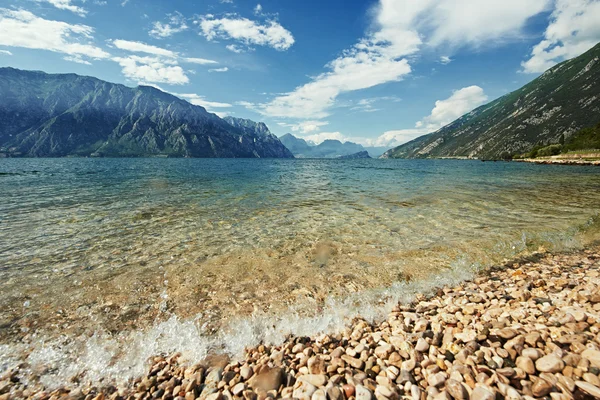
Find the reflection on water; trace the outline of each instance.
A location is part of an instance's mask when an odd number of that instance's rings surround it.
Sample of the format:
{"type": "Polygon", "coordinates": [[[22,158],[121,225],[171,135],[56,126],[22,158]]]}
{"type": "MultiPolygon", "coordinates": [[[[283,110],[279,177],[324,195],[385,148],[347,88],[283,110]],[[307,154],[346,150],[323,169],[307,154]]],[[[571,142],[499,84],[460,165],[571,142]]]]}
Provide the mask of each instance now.
{"type": "Polygon", "coordinates": [[[585,238],[579,231],[600,209],[600,171],[596,168],[438,160],[210,160],[188,159],[0,159],[0,343],[37,340],[62,334],[76,337],[101,333],[112,335],[158,328],[175,315],[206,334],[220,335],[223,329],[247,315],[284,315],[292,308],[305,316],[326,310],[328,302],[352,295],[370,299],[368,294],[409,282],[423,282],[445,271],[470,271],[539,247],[557,250],[580,246],[585,238]]]}

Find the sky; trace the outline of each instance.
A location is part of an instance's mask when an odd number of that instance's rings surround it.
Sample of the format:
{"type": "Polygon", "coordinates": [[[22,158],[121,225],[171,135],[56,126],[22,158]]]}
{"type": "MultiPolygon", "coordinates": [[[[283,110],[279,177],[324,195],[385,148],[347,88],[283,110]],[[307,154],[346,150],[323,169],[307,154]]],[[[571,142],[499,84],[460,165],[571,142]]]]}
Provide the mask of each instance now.
{"type": "Polygon", "coordinates": [[[130,86],[152,85],[217,114],[263,121],[278,136],[289,133],[318,143],[326,139],[350,140],[369,146],[392,147],[439,128],[475,108],[524,85],[560,61],[580,55],[600,41],[600,0],[216,0],[0,0],[0,66],[57,73],[76,73],[130,86]]]}

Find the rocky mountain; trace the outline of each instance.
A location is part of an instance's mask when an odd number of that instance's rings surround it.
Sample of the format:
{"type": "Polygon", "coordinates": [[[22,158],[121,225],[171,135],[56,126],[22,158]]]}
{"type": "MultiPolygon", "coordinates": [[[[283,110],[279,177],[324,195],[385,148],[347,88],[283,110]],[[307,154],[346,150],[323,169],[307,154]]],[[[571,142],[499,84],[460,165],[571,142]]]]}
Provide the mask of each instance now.
{"type": "Polygon", "coordinates": [[[294,158],[292,152],[284,145],[281,142],[276,135],[272,134],[264,122],[257,122],[247,119],[237,118],[228,116],[223,119],[234,127],[242,131],[244,135],[243,137],[248,139],[253,138],[255,147],[259,150],[260,157],[279,158],[294,158]]]}
{"type": "Polygon", "coordinates": [[[471,157],[485,159],[504,158],[527,152],[537,146],[547,146],[568,138],[583,127],[593,126],[600,121],[600,43],[590,50],[578,57],[561,63],[553,67],[527,85],[492,102],[476,109],[437,131],[418,138],[384,153],[383,158],[471,157]]]}
{"type": "Polygon", "coordinates": [[[362,151],[360,152],[348,155],[346,155],[338,157],[340,159],[369,159],[371,158],[368,152],[366,151],[362,151]]]}
{"type": "Polygon", "coordinates": [[[0,155],[38,157],[83,156],[112,156],[119,157],[142,156],[207,157],[294,157],[278,139],[269,133],[265,125],[252,129],[249,123],[229,123],[200,107],[154,88],[142,86],[132,88],[74,74],[48,74],[37,71],[24,71],[11,68],[0,68],[0,155]]]}
{"type": "Polygon", "coordinates": [[[337,158],[362,152],[367,151],[369,155],[376,157],[380,156],[388,148],[368,147],[363,147],[362,145],[351,142],[342,142],[338,140],[326,140],[321,143],[316,145],[301,138],[298,138],[289,133],[279,138],[282,143],[293,153],[295,157],[302,158],[337,158]]]}

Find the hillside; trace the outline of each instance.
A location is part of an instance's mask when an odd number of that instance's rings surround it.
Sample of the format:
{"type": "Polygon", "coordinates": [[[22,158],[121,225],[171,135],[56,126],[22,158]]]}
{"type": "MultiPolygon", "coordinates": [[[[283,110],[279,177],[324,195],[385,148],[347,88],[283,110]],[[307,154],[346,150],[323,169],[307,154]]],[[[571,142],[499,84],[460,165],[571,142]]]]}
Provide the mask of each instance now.
{"type": "Polygon", "coordinates": [[[582,128],[594,125],[600,121],[600,43],[579,57],[560,63],[520,89],[506,95],[465,115],[439,130],[387,151],[382,158],[469,157],[487,159],[495,159],[525,153],[537,146],[545,146],[560,142],[563,137],[567,140],[576,132],[582,128]]]}
{"type": "Polygon", "coordinates": [[[132,88],[74,74],[48,74],[37,71],[24,71],[11,68],[0,68],[0,155],[12,157],[112,156],[117,157],[150,156],[200,157],[294,157],[274,136],[234,126],[200,107],[154,88],[142,86],[132,88]]]}

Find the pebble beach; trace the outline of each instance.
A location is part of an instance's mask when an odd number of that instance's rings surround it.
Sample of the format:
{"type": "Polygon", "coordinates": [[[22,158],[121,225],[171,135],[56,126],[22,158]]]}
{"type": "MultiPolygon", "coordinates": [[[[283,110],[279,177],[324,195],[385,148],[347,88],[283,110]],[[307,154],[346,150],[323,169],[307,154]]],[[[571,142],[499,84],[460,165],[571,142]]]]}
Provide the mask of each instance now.
{"type": "Polygon", "coordinates": [[[0,399],[122,399],[205,400],[286,398],[320,400],[385,400],[390,399],[438,400],[549,399],[556,400],[600,398],[600,247],[595,246],[578,252],[561,254],[538,254],[488,269],[472,280],[453,287],[442,287],[431,293],[421,294],[410,304],[398,304],[384,321],[373,322],[356,319],[340,333],[310,337],[289,337],[282,345],[265,345],[247,349],[243,357],[234,362],[224,355],[215,355],[198,364],[190,365],[181,362],[178,354],[158,355],[150,360],[147,375],[121,385],[77,383],[75,376],[73,386],[50,391],[33,383],[25,384],[22,374],[26,366],[8,371],[0,378],[0,399]]]}

